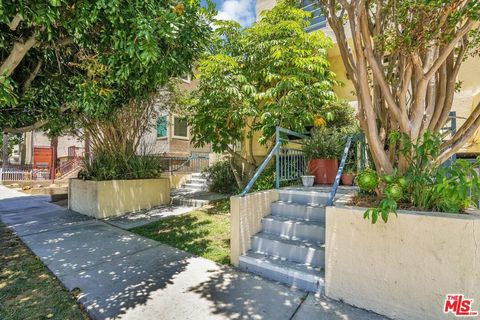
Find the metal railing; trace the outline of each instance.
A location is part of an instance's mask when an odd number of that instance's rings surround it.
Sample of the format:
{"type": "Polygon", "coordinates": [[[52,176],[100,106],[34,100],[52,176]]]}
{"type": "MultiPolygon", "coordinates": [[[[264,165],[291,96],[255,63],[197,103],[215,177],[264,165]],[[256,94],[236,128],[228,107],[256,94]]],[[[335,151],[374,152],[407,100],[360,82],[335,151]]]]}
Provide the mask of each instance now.
{"type": "Polygon", "coordinates": [[[72,158],[61,165],[56,169],[56,173],[55,175],[56,179],[60,179],[71,173],[78,168],[81,164],[81,158],[72,158]]]}
{"type": "Polygon", "coordinates": [[[275,184],[277,189],[280,188],[280,181],[288,181],[297,180],[306,171],[306,160],[301,148],[297,149],[292,147],[290,144],[298,144],[302,145],[304,139],[310,139],[307,135],[302,134],[280,127],[276,127],[275,143],[265,159],[259,167],[240,195],[240,196],[244,196],[250,191],[275,155],[276,161],[276,180],[275,184]],[[289,136],[293,137],[300,140],[289,139],[289,136]],[[281,147],[286,144],[286,147],[281,147]]]}
{"type": "Polygon", "coordinates": [[[353,142],[355,146],[354,153],[354,162],[357,167],[356,170],[360,172],[363,170],[366,165],[368,157],[367,146],[365,140],[364,134],[358,134],[356,135],[352,135],[347,137],[345,146],[336,176],[334,183],[327,199],[326,205],[329,206],[333,205],[333,204],[340,181],[342,175],[346,164],[347,158],[351,149],[352,144],[353,142]]]}
{"type": "Polygon", "coordinates": [[[41,180],[49,180],[51,174],[50,169],[46,168],[39,168],[35,169],[28,165],[9,165],[0,169],[0,181],[18,181],[41,180]]]}
{"type": "Polygon", "coordinates": [[[161,157],[162,165],[165,171],[170,173],[179,172],[187,173],[200,172],[209,167],[209,153],[198,153],[191,153],[191,155],[187,157],[161,157]]]}

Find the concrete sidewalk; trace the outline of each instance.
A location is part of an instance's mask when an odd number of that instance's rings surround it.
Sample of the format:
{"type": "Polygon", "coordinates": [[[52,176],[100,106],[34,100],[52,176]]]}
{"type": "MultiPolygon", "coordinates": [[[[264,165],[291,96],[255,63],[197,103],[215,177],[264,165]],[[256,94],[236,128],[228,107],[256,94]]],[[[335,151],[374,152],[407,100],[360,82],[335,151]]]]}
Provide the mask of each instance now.
{"type": "Polygon", "coordinates": [[[47,202],[48,198],[40,196],[29,196],[0,186],[0,219],[17,234],[62,282],[68,290],[80,290],[80,300],[93,319],[322,319],[384,319],[378,315],[321,297],[316,297],[236,270],[139,236],[106,223],[92,219],[47,202]]]}

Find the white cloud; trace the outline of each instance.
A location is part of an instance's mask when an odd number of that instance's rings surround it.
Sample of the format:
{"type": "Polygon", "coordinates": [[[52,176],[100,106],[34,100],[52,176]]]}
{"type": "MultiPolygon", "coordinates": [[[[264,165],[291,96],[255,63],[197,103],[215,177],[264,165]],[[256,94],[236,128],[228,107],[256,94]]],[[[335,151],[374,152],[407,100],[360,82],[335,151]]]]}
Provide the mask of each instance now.
{"type": "Polygon", "coordinates": [[[232,20],[237,21],[240,25],[244,26],[250,26],[255,20],[255,8],[251,0],[227,0],[223,2],[223,3],[217,14],[216,18],[222,20],[232,20]]]}

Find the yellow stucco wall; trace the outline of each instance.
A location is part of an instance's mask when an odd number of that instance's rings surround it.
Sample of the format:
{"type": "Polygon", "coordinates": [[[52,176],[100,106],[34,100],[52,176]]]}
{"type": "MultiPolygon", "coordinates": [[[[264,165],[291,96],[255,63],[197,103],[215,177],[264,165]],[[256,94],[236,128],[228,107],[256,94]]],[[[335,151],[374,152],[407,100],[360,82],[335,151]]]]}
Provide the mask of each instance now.
{"type": "Polygon", "coordinates": [[[108,181],[85,181],[77,179],[70,179],[69,184],[69,197],[68,206],[71,210],[100,219],[107,218],[113,216],[120,216],[126,213],[138,211],[144,209],[148,209],[158,205],[170,203],[170,184],[169,179],[163,178],[159,179],[118,180],[108,181]]]}
{"type": "MultiPolygon", "coordinates": [[[[462,65],[459,74],[458,79],[461,83],[460,91],[455,94],[452,111],[456,111],[457,115],[457,128],[459,128],[477,105],[480,101],[480,57],[469,57],[462,65]]],[[[474,136],[460,151],[460,153],[480,153],[480,130],[478,130],[474,136]]]]}

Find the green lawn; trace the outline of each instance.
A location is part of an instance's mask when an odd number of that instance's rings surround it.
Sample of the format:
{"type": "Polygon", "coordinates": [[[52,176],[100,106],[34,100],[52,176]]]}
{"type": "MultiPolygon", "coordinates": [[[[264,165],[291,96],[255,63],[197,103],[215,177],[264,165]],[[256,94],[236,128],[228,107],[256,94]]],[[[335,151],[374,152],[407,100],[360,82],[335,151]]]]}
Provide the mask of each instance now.
{"type": "Polygon", "coordinates": [[[229,199],[216,202],[211,208],[194,211],[190,213],[179,216],[167,218],[142,227],[135,228],[130,231],[146,237],[178,248],[202,257],[224,264],[228,264],[230,260],[230,226],[229,199]]]}
{"type": "Polygon", "coordinates": [[[74,298],[48,270],[38,258],[8,229],[0,223],[0,319],[4,320],[35,319],[88,319],[86,313],[81,310],[74,298]]]}

